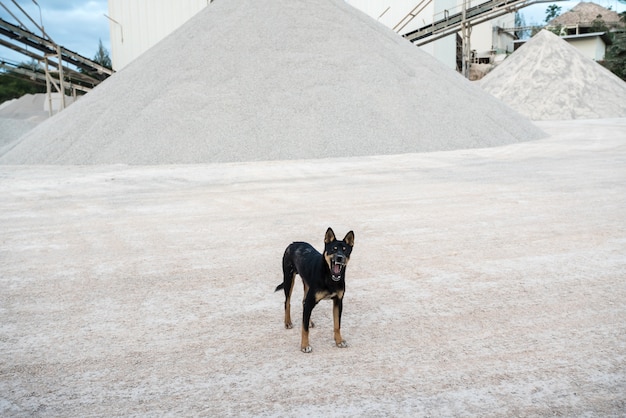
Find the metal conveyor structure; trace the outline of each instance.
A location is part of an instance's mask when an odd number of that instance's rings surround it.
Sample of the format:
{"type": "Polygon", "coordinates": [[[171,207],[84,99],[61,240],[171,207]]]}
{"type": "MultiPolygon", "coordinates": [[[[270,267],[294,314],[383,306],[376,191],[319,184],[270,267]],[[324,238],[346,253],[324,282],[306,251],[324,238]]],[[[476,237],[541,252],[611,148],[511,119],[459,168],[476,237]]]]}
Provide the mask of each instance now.
{"type": "MultiPolygon", "coordinates": [[[[490,0],[471,7],[470,0],[463,0],[462,4],[454,9],[461,9],[453,13],[448,9],[439,14],[443,17],[412,31],[405,33],[404,37],[416,45],[421,46],[461,31],[462,47],[462,74],[468,78],[470,55],[470,36],[472,26],[480,24],[504,15],[515,12],[523,8],[535,4],[562,0],[490,0]]],[[[416,17],[430,4],[433,0],[421,0],[419,4],[400,21],[393,29],[397,32],[401,31],[406,25],[416,17]]]]}
{"type": "MultiPolygon", "coordinates": [[[[474,26],[504,15],[515,12],[525,7],[535,4],[552,2],[560,0],[491,0],[475,6],[468,7],[452,14],[445,10],[442,18],[403,35],[405,38],[419,46],[421,46],[457,32],[462,28],[463,24],[468,24],[474,26]]],[[[411,14],[404,18],[411,17],[407,20],[404,20],[404,26],[418,14],[411,14]]]]}
{"type": "Polygon", "coordinates": [[[41,31],[43,36],[39,36],[25,28],[23,24],[18,26],[0,18],[0,45],[10,49],[37,61],[43,65],[43,73],[31,69],[18,67],[5,62],[0,61],[0,68],[38,80],[46,83],[50,109],[52,109],[52,92],[61,93],[61,100],[60,109],[65,108],[65,94],[76,96],[77,91],[87,92],[114,73],[114,71],[57,44],[50,39],[41,28],[35,24],[41,31]],[[70,65],[83,71],[74,70],[70,65]]]}

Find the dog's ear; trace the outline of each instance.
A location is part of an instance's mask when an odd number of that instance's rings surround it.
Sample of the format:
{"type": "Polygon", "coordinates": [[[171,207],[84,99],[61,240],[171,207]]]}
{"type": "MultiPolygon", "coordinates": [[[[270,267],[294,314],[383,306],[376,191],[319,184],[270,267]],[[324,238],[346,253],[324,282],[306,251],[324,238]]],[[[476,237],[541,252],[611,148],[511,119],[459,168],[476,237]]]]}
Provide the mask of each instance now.
{"type": "Polygon", "coordinates": [[[347,233],[343,240],[345,243],[352,247],[354,246],[354,233],[355,232],[351,231],[347,233]]]}
{"type": "Polygon", "coordinates": [[[336,240],[335,234],[334,234],[333,230],[329,227],[326,232],[324,242],[327,244],[332,242],[336,240]]]}

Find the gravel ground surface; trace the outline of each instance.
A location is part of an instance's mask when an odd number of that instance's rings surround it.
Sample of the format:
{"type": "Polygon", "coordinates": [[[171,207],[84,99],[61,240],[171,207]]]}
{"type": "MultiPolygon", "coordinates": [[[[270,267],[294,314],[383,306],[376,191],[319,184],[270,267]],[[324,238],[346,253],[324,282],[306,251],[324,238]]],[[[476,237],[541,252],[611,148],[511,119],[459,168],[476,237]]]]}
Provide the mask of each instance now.
{"type": "MultiPolygon", "coordinates": [[[[617,417],[626,415],[626,180],[626,119],[543,123],[548,139],[486,149],[341,159],[165,166],[0,166],[0,415],[5,416],[427,416],[566,416],[617,417]],[[328,225],[341,235],[353,228],[357,239],[348,272],[342,332],[350,347],[340,350],[333,345],[331,303],[322,301],[313,314],[317,327],[311,331],[312,354],[299,352],[299,329],[284,330],[282,313],[283,295],[272,291],[281,280],[280,259],[287,243],[304,239],[319,248],[328,225]]],[[[293,313],[297,319],[302,309],[294,302],[293,313]]]]}

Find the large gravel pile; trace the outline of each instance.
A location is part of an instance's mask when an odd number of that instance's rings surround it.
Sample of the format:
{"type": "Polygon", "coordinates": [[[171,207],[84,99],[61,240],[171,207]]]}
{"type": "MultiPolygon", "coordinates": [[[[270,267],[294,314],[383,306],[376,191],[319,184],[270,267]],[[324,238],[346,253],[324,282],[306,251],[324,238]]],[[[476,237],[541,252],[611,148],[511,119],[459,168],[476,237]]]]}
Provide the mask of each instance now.
{"type": "Polygon", "coordinates": [[[220,0],[211,4],[183,26],[71,107],[26,134],[13,148],[0,157],[2,164],[161,164],[296,159],[404,153],[494,146],[540,138],[544,134],[526,119],[374,20],[339,0],[267,0],[220,0]]]}
{"type": "Polygon", "coordinates": [[[626,117],[626,83],[599,64],[583,55],[580,51],[549,31],[543,30],[524,45],[480,81],[482,88],[532,120],[558,120],[612,118],[626,117]]]}

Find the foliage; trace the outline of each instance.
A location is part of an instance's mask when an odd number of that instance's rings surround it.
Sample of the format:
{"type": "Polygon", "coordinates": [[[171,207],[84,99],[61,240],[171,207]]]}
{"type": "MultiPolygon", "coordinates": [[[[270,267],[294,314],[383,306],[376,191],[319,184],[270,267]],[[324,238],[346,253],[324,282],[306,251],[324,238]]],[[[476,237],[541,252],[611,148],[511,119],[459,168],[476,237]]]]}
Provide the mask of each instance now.
{"type": "Polygon", "coordinates": [[[112,69],[112,64],[111,59],[109,55],[109,53],[103,45],[101,39],[99,39],[98,51],[97,52],[93,59],[93,61],[109,69],[112,69]]]}
{"type": "MultiPolygon", "coordinates": [[[[526,23],[524,15],[519,12],[515,12],[515,27],[518,28],[524,28],[526,27],[526,23]]],[[[514,32],[517,39],[525,39],[529,37],[530,33],[530,29],[522,29],[514,32]]]]}
{"type": "MultiPolygon", "coordinates": [[[[9,70],[0,73],[0,103],[5,101],[20,97],[26,94],[45,93],[47,89],[45,85],[15,71],[9,70]]],[[[112,64],[109,53],[103,45],[100,39],[98,49],[93,61],[107,68],[112,69],[112,64]]],[[[39,72],[43,72],[37,60],[31,60],[31,62],[18,64],[18,68],[25,68],[39,72]]],[[[105,77],[101,74],[94,73],[90,76],[100,79],[105,77]]]]}
{"type": "Polygon", "coordinates": [[[549,28],[545,28],[558,36],[566,35],[562,25],[558,24],[559,25],[548,27],[549,28]]]}
{"type": "MultiPolygon", "coordinates": [[[[46,93],[46,86],[16,72],[17,71],[8,70],[8,71],[0,73],[0,103],[17,98],[21,97],[26,94],[46,93]]],[[[18,65],[18,68],[25,68],[41,72],[39,64],[34,60],[29,63],[22,63],[18,65]]]]}
{"type": "MultiPolygon", "coordinates": [[[[623,80],[626,81],[626,32],[622,31],[611,31],[604,21],[601,15],[598,15],[594,20],[590,29],[591,32],[605,32],[610,38],[612,42],[606,49],[604,60],[599,62],[602,65],[623,80]]],[[[622,12],[620,15],[620,20],[626,23],[626,12],[622,12]]]]}
{"type": "Polygon", "coordinates": [[[540,25],[533,25],[531,31],[530,38],[534,37],[536,35],[544,29],[544,27],[540,25]]]}
{"type": "Polygon", "coordinates": [[[610,29],[602,18],[602,15],[598,15],[592,22],[590,29],[590,32],[605,32],[609,33],[610,29]]]}
{"type": "MultiPolygon", "coordinates": [[[[112,62],[107,49],[103,46],[101,38],[99,41],[98,49],[92,60],[100,65],[109,69],[112,69],[112,62]]],[[[103,80],[106,76],[96,71],[88,71],[81,68],[79,71],[92,77],[96,79],[103,80]]]]}
{"type": "Polygon", "coordinates": [[[613,42],[607,49],[604,61],[599,62],[605,67],[626,82],[626,33],[614,33],[613,42]]]}
{"type": "Polygon", "coordinates": [[[546,14],[545,22],[547,23],[558,16],[559,16],[561,11],[562,7],[555,4],[553,4],[548,6],[545,12],[546,14]]]}

